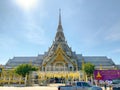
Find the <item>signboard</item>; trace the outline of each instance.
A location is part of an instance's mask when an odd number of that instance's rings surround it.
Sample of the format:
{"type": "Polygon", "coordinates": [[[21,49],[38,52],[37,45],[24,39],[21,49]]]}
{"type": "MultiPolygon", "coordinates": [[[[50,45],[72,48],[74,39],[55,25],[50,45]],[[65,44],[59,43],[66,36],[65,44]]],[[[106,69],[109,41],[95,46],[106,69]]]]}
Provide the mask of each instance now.
{"type": "Polygon", "coordinates": [[[95,70],[94,73],[94,79],[99,80],[110,80],[118,78],[120,78],[120,70],[95,70]]]}

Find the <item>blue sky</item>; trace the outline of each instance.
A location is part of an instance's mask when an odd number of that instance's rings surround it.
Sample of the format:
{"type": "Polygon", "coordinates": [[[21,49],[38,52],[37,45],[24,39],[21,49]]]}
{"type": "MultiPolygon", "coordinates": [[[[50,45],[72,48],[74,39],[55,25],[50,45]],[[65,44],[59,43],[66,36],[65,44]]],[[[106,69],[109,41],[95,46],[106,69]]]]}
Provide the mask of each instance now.
{"type": "Polygon", "coordinates": [[[57,29],[59,8],[61,8],[62,12],[62,24],[64,31],[65,36],[69,46],[72,47],[72,50],[77,52],[75,53],[79,54],[83,54],[83,56],[106,56],[109,58],[113,59],[113,60],[116,64],[120,64],[120,0],[20,0],[0,0],[0,64],[4,64],[9,60],[7,59],[12,58],[15,56],[36,56],[39,54],[44,54],[45,51],[48,51],[48,48],[51,46],[55,36],[57,29]]]}

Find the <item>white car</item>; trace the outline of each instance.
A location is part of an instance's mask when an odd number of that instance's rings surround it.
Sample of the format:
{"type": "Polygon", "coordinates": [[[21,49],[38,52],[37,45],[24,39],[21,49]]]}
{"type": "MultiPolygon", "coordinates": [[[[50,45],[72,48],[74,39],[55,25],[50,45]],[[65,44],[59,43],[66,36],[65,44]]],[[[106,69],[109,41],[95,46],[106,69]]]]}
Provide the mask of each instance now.
{"type": "Polygon", "coordinates": [[[63,86],[59,86],[58,89],[59,90],[102,90],[102,88],[98,86],[93,86],[86,82],[82,81],[77,81],[79,82],[75,82],[70,85],[63,86]]]}
{"type": "Polygon", "coordinates": [[[113,79],[112,82],[111,86],[113,87],[113,90],[120,90],[120,78],[116,78],[118,79],[113,79]]]}

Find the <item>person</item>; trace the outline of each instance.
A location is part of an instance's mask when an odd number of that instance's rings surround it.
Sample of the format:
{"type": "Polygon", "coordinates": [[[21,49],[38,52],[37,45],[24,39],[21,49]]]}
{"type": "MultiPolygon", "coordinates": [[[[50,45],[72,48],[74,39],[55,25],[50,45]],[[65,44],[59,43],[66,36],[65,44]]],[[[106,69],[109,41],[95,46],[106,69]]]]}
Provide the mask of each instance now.
{"type": "Polygon", "coordinates": [[[97,86],[99,86],[99,80],[97,80],[96,83],[97,86]]]}
{"type": "Polygon", "coordinates": [[[110,89],[111,90],[112,90],[112,80],[109,80],[108,85],[110,89]]]}
{"type": "Polygon", "coordinates": [[[88,83],[91,84],[91,80],[89,78],[88,83]]]}
{"type": "Polygon", "coordinates": [[[94,79],[93,81],[93,85],[96,85],[94,79]]]}
{"type": "Polygon", "coordinates": [[[104,85],[104,89],[107,90],[107,83],[105,81],[104,85]]]}
{"type": "Polygon", "coordinates": [[[69,83],[70,86],[72,86],[71,80],[69,83]]]}

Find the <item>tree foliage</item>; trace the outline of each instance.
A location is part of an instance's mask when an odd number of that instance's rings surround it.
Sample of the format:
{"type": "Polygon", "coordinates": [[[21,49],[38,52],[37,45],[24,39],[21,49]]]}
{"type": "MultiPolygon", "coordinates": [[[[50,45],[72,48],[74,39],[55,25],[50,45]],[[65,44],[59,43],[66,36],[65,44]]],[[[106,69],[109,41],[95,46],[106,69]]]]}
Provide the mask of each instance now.
{"type": "Polygon", "coordinates": [[[94,65],[90,63],[85,63],[84,66],[84,70],[87,75],[88,76],[94,75],[93,74],[93,73],[95,69],[95,65],[94,65]]]}
{"type": "Polygon", "coordinates": [[[19,66],[15,68],[15,72],[18,74],[23,76],[23,77],[27,76],[25,75],[30,73],[30,71],[35,71],[39,69],[29,64],[22,64],[20,65],[19,66]]]}

